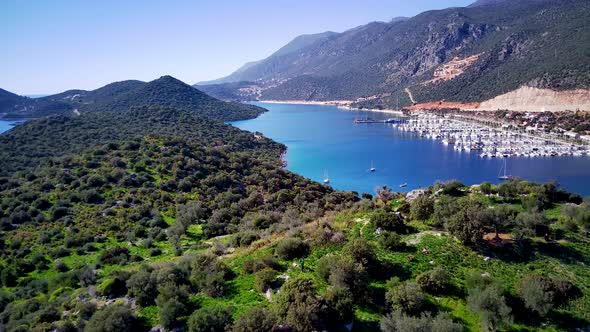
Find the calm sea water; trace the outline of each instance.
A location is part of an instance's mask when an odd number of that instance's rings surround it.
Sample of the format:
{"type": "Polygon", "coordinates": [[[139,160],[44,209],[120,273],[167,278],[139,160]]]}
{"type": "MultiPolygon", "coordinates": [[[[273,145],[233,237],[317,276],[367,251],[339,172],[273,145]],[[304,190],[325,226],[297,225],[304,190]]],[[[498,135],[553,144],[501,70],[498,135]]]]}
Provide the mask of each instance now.
{"type": "MultiPolygon", "coordinates": [[[[256,103],[270,111],[255,119],[231,123],[236,127],[250,131],[258,131],[288,147],[286,158],[289,170],[311,179],[321,182],[326,170],[334,188],[344,190],[373,193],[377,187],[387,185],[398,191],[406,191],[430,185],[437,181],[457,179],[466,184],[475,184],[487,181],[498,183],[498,175],[503,163],[502,159],[480,158],[478,153],[460,152],[444,145],[437,141],[421,138],[414,134],[402,132],[387,124],[353,124],[353,119],[368,116],[377,119],[390,118],[390,114],[342,110],[331,106],[274,104],[256,103]],[[372,163],[377,170],[373,174],[369,170],[372,163]],[[407,187],[401,188],[401,183],[407,183],[407,187]]],[[[549,157],[545,158],[508,158],[508,173],[530,181],[543,182],[556,179],[566,190],[590,196],[590,157],[549,157]]]]}
{"type": "Polygon", "coordinates": [[[14,121],[6,121],[0,120],[0,134],[10,129],[15,126],[16,122],[14,121]]]}

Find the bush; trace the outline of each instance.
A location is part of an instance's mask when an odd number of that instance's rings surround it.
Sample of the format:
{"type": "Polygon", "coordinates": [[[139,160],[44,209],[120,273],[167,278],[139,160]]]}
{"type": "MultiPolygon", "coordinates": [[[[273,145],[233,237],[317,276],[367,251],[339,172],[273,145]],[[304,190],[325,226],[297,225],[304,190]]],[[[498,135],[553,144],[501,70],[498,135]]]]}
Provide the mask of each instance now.
{"type": "Polygon", "coordinates": [[[277,271],[270,268],[265,268],[255,273],[255,284],[256,288],[262,292],[264,292],[270,288],[271,288],[278,274],[278,272],[277,271]]]}
{"type": "Polygon", "coordinates": [[[405,315],[404,313],[398,310],[382,318],[380,323],[381,331],[386,332],[424,331],[449,332],[460,332],[464,330],[461,324],[455,323],[449,318],[448,314],[442,313],[433,318],[429,315],[424,315],[421,317],[413,317],[405,315]]]}
{"type": "Polygon", "coordinates": [[[326,292],[325,296],[328,306],[328,315],[326,319],[334,330],[338,329],[345,324],[354,321],[354,300],[353,295],[348,289],[331,287],[326,292]]]}
{"type": "Polygon", "coordinates": [[[88,322],[84,331],[93,332],[129,331],[139,331],[143,329],[137,318],[131,309],[126,306],[120,305],[111,305],[95,313],[88,322]]]}
{"type": "Polygon", "coordinates": [[[162,254],[162,250],[160,248],[156,247],[155,248],[151,248],[149,253],[150,257],[154,257],[159,256],[162,254]]]}
{"type": "Polygon", "coordinates": [[[402,249],[406,247],[406,243],[401,240],[401,236],[398,234],[394,232],[383,232],[380,236],[379,241],[382,247],[389,250],[397,250],[402,249]]]}
{"type": "Polygon", "coordinates": [[[103,264],[124,264],[128,262],[130,258],[129,249],[122,247],[115,247],[106,250],[99,258],[99,262],[103,264]]]}
{"type": "Polygon", "coordinates": [[[399,285],[387,291],[386,297],[391,307],[395,310],[400,310],[407,314],[413,315],[420,313],[425,303],[425,296],[420,290],[419,286],[415,283],[410,282],[399,285]]]}
{"type": "Polygon", "coordinates": [[[326,317],[326,308],[322,305],[322,301],[315,295],[315,287],[311,279],[304,277],[290,278],[282,287],[276,301],[276,308],[279,315],[282,318],[296,331],[306,331],[323,330],[326,317]]]}
{"type": "Polygon", "coordinates": [[[518,292],[521,298],[524,300],[526,307],[538,313],[539,315],[544,316],[555,306],[566,303],[573,298],[577,296],[579,292],[571,282],[552,279],[537,275],[528,275],[521,279],[518,285],[518,292]]]}
{"type": "Polygon", "coordinates": [[[401,214],[397,213],[388,212],[384,210],[379,210],[371,215],[371,223],[376,227],[388,230],[400,232],[404,231],[405,227],[404,220],[401,214]]]}
{"type": "Polygon", "coordinates": [[[410,212],[412,219],[417,220],[425,220],[429,219],[434,212],[434,201],[426,195],[421,195],[412,201],[410,208],[410,212]]]}
{"type": "Polygon", "coordinates": [[[426,272],[419,275],[416,280],[421,289],[429,293],[436,294],[442,294],[447,291],[450,285],[450,277],[448,273],[442,268],[436,268],[430,271],[426,272]]]}
{"type": "Polygon", "coordinates": [[[278,243],[275,249],[275,254],[280,258],[284,260],[291,260],[297,258],[303,257],[307,255],[309,247],[306,243],[301,240],[297,238],[290,238],[282,240],[278,243]]]}
{"type": "Polygon", "coordinates": [[[268,267],[275,270],[280,270],[281,266],[278,261],[274,257],[270,256],[265,256],[258,259],[249,260],[245,262],[243,268],[245,273],[253,273],[268,267]]]}
{"type": "Polygon", "coordinates": [[[228,327],[232,324],[232,310],[229,308],[217,305],[205,307],[194,312],[188,319],[188,332],[225,332],[228,327]]]}
{"type": "Polygon", "coordinates": [[[491,284],[483,288],[476,288],[470,289],[467,303],[469,308],[480,315],[485,329],[495,331],[501,326],[510,322],[511,322],[511,309],[507,305],[501,289],[496,284],[491,284]]]}
{"type": "Polygon", "coordinates": [[[379,262],[376,256],[374,247],[370,243],[365,240],[361,238],[356,238],[346,244],[343,251],[351,257],[357,263],[361,264],[366,270],[370,274],[375,273],[379,267],[379,262]]]}
{"type": "Polygon", "coordinates": [[[278,324],[277,322],[278,320],[275,314],[271,311],[267,309],[254,307],[248,311],[242,314],[236,321],[233,326],[232,331],[235,332],[241,332],[245,331],[252,332],[272,332],[278,324]]]}

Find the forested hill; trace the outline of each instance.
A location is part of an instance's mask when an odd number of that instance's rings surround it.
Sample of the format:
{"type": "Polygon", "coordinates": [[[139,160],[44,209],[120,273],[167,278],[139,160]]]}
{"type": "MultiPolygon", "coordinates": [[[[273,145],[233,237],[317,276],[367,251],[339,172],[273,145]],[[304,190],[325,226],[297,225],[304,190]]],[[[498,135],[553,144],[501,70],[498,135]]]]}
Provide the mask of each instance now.
{"type": "Polygon", "coordinates": [[[148,135],[164,135],[185,137],[189,136],[203,146],[226,145],[229,141],[241,143],[235,148],[245,151],[250,148],[266,146],[274,151],[273,155],[279,156],[283,145],[266,140],[254,140],[252,134],[244,132],[202,116],[196,112],[155,107],[138,107],[127,110],[104,112],[91,112],[83,113],[79,116],[55,116],[23,123],[0,136],[0,175],[9,175],[17,171],[37,166],[43,160],[49,157],[58,157],[80,152],[90,147],[113,142],[140,139],[148,135]]]}
{"type": "Polygon", "coordinates": [[[5,99],[0,93],[0,115],[12,118],[37,118],[50,115],[79,113],[121,111],[137,106],[160,107],[170,107],[180,110],[192,111],[216,120],[227,121],[241,120],[255,117],[266,110],[255,106],[224,102],[216,99],[170,76],[164,76],[148,83],[132,80],[113,83],[93,91],[71,90],[58,94],[36,99],[24,98],[7,92],[5,99]]]}
{"type": "Polygon", "coordinates": [[[279,56],[272,56],[240,71],[239,75],[226,77],[223,82],[238,80],[255,82],[257,87],[240,91],[243,99],[312,100],[355,100],[362,97],[366,105],[395,106],[398,100],[401,105],[411,104],[404,88],[410,88],[418,102],[438,100],[483,101],[526,85],[534,87],[561,90],[590,87],[590,25],[587,19],[590,15],[590,2],[583,0],[524,0],[520,1],[481,1],[469,7],[424,12],[407,20],[387,22],[375,22],[318,40],[314,43],[279,56]],[[437,70],[457,73],[433,81],[437,70]]]}

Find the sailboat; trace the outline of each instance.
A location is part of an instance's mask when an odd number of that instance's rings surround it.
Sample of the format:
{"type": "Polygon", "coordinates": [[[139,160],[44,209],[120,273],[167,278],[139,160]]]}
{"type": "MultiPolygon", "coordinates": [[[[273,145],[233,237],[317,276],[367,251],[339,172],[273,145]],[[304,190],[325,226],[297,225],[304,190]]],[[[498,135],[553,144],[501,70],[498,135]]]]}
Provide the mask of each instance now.
{"type": "Polygon", "coordinates": [[[498,178],[501,180],[508,180],[512,179],[512,176],[508,175],[507,174],[507,157],[504,157],[504,161],[503,165],[500,170],[498,178]],[[502,169],[503,171],[503,175],[501,175],[502,173],[502,169]]]}
{"type": "Polygon", "coordinates": [[[371,161],[370,173],[371,172],[375,172],[376,170],[376,169],[373,164],[373,161],[371,161]]]}
{"type": "Polygon", "coordinates": [[[330,181],[327,170],[324,170],[324,178],[323,183],[326,184],[330,183],[330,181]]]}

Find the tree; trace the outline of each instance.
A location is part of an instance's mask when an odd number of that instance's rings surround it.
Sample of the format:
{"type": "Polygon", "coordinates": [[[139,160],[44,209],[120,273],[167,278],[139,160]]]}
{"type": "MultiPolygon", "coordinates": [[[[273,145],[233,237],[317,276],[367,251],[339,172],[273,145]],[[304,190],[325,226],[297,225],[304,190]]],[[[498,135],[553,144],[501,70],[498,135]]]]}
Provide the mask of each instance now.
{"type": "Polygon", "coordinates": [[[405,230],[405,226],[403,216],[399,213],[394,213],[388,212],[382,209],[381,209],[371,215],[371,221],[375,227],[383,228],[383,229],[395,231],[400,232],[405,230]]]}
{"type": "Polygon", "coordinates": [[[518,213],[515,208],[510,205],[501,204],[495,207],[487,209],[485,212],[488,215],[482,219],[487,222],[487,226],[495,233],[495,238],[499,240],[499,233],[503,231],[508,227],[514,223],[515,218],[518,213]]]}
{"type": "Polygon", "coordinates": [[[259,291],[264,292],[271,288],[279,272],[271,268],[265,268],[255,273],[255,283],[256,287],[259,291]]]}
{"type": "Polygon", "coordinates": [[[363,238],[355,238],[355,239],[347,243],[344,248],[343,251],[351,257],[355,262],[360,264],[366,269],[369,274],[375,273],[379,266],[379,262],[375,253],[375,250],[373,246],[363,238]]]}
{"type": "Polygon", "coordinates": [[[379,238],[379,242],[385,249],[392,250],[402,249],[406,247],[406,243],[402,241],[401,236],[398,234],[394,232],[384,231],[386,232],[382,232],[379,238]]]}
{"type": "Polygon", "coordinates": [[[487,215],[485,212],[485,207],[481,202],[473,200],[465,200],[460,210],[449,219],[447,226],[449,233],[457,238],[466,245],[473,244],[477,244],[482,238],[485,231],[484,226],[487,222],[486,219],[487,215]]]}
{"type": "Polygon", "coordinates": [[[548,221],[543,214],[537,211],[532,212],[523,212],[518,215],[515,220],[514,227],[514,231],[515,237],[518,243],[522,245],[527,238],[531,238],[537,235],[542,235],[546,237],[548,236],[548,231],[547,224],[548,226],[548,221]]]}
{"type": "Polygon", "coordinates": [[[327,321],[334,329],[338,329],[343,325],[354,320],[354,301],[353,294],[348,289],[336,287],[332,287],[327,290],[325,296],[328,307],[328,316],[327,321]]]}
{"type": "Polygon", "coordinates": [[[394,287],[388,290],[386,294],[386,297],[393,310],[400,310],[407,314],[419,314],[425,303],[425,297],[416,283],[408,282],[394,287]]]}
{"type": "Polygon", "coordinates": [[[531,274],[522,278],[518,284],[518,293],[525,303],[526,307],[536,312],[544,317],[550,310],[556,306],[566,303],[580,294],[579,289],[569,281],[553,279],[537,275],[531,274]]]}
{"type": "Polygon", "coordinates": [[[417,220],[425,220],[429,219],[434,212],[434,202],[431,198],[426,195],[421,195],[412,201],[410,208],[410,212],[412,219],[417,220]]]}
{"type": "Polygon", "coordinates": [[[275,249],[275,254],[280,258],[284,260],[291,260],[297,258],[303,257],[307,255],[309,248],[308,244],[297,238],[288,238],[283,240],[278,243],[275,249]]]}
{"type": "Polygon", "coordinates": [[[553,308],[554,293],[543,279],[532,276],[527,276],[522,279],[519,284],[518,291],[520,296],[524,301],[526,307],[538,313],[539,315],[544,316],[553,308]]]}
{"type": "Polygon", "coordinates": [[[420,288],[425,291],[434,294],[440,294],[445,292],[449,288],[450,284],[450,277],[448,273],[443,269],[439,267],[421,274],[415,279],[420,288]]]}
{"type": "Polygon", "coordinates": [[[111,305],[95,313],[88,322],[85,328],[85,331],[92,332],[107,332],[130,331],[139,331],[144,329],[133,312],[129,307],[122,305],[111,305]]]}
{"type": "Polygon", "coordinates": [[[232,331],[237,332],[247,331],[250,332],[273,332],[278,323],[276,315],[271,311],[267,309],[255,307],[242,314],[235,322],[232,328],[232,331]]]}
{"type": "Polygon", "coordinates": [[[297,331],[306,331],[321,330],[324,324],[324,320],[326,316],[326,307],[322,302],[315,294],[315,287],[311,279],[304,277],[297,277],[288,280],[282,287],[276,302],[276,308],[280,317],[286,320],[290,327],[297,331]]]}
{"type": "Polygon", "coordinates": [[[189,332],[225,332],[232,323],[232,311],[230,308],[218,305],[214,305],[212,306],[208,306],[197,310],[189,317],[187,326],[189,332]]]}
{"type": "Polygon", "coordinates": [[[384,316],[381,320],[380,325],[382,332],[410,332],[414,331],[418,332],[425,331],[448,332],[459,332],[463,331],[462,325],[455,323],[449,318],[448,314],[442,313],[433,318],[428,314],[424,314],[420,317],[414,317],[405,315],[402,311],[398,310],[384,316]]]}
{"type": "Polygon", "coordinates": [[[511,320],[511,310],[506,303],[500,287],[494,284],[491,284],[482,288],[474,288],[470,290],[467,300],[468,307],[472,310],[481,315],[483,325],[486,330],[496,331],[501,326],[510,322],[511,320]]]}

